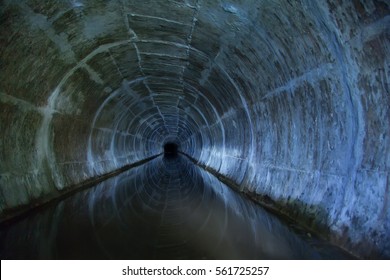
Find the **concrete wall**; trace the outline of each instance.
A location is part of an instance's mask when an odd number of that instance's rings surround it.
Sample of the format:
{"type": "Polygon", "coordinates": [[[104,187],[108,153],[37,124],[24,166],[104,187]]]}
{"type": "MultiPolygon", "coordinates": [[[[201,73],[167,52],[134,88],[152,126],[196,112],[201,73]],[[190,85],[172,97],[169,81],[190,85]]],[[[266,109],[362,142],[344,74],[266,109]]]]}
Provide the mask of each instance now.
{"type": "Polygon", "coordinates": [[[390,97],[389,92],[390,50],[390,5],[388,1],[317,1],[305,0],[227,1],[185,0],[181,1],[73,0],[65,1],[5,1],[1,3],[0,56],[0,156],[0,210],[4,217],[24,205],[31,205],[87,180],[162,152],[162,145],[168,141],[176,141],[183,151],[202,164],[228,178],[257,200],[272,202],[279,210],[321,232],[336,243],[360,256],[390,256],[389,172],[390,168],[390,97]]]}

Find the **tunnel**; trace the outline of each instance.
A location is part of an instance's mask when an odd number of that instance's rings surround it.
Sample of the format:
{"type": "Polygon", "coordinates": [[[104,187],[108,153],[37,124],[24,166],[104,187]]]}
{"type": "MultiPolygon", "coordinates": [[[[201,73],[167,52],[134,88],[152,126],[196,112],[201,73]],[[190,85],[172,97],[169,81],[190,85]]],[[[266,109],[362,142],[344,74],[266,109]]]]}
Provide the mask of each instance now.
{"type": "Polygon", "coordinates": [[[226,254],[235,258],[318,258],[322,256],[310,244],[315,238],[343,251],[336,258],[346,254],[363,259],[390,259],[390,84],[390,4],[388,0],[358,0],[348,1],[326,0],[166,0],[146,1],[124,0],[2,0],[0,4],[0,238],[0,254],[2,258],[176,258],[225,258],[226,254]],[[133,245],[134,255],[122,255],[116,249],[142,237],[146,238],[156,231],[154,220],[159,224],[159,235],[133,245]],[[86,247],[87,255],[74,255],[64,241],[86,247]],[[283,233],[291,230],[287,225],[302,229],[288,237],[283,233]],[[186,251],[171,249],[180,246],[179,239],[188,243],[186,251]],[[269,245],[271,238],[284,245],[276,249],[269,245]],[[147,250],[154,241],[163,246],[158,250],[147,250]],[[51,245],[58,249],[59,255],[46,253],[51,245]],[[270,226],[270,214],[282,219],[270,226]]]}
{"type": "Polygon", "coordinates": [[[174,157],[178,155],[178,145],[174,143],[169,142],[164,145],[164,156],[169,157],[174,157]]]}

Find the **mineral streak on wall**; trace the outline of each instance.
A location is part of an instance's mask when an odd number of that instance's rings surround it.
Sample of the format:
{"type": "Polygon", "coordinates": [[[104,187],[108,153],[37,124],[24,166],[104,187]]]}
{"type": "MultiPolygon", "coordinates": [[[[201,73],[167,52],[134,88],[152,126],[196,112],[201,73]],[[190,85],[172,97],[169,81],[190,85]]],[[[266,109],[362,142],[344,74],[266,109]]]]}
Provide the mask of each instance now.
{"type": "Polygon", "coordinates": [[[390,144],[390,96],[389,83],[390,61],[390,4],[388,0],[339,1],[335,0],[262,0],[233,0],[229,1],[191,0],[132,1],[128,0],[52,0],[3,0],[0,5],[0,209],[3,220],[25,206],[38,204],[97,177],[163,152],[165,143],[175,143],[179,149],[202,165],[228,179],[255,199],[268,203],[295,219],[320,232],[334,242],[361,257],[390,257],[390,200],[389,196],[390,144]]]}

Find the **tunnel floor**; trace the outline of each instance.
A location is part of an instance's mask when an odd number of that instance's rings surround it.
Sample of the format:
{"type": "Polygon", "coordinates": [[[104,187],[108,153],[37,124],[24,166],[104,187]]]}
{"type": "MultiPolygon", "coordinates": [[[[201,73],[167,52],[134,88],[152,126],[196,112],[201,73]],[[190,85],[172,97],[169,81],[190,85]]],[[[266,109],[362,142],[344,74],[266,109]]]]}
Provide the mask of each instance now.
{"type": "Polygon", "coordinates": [[[100,183],[90,189],[82,191],[57,203],[44,208],[8,225],[2,225],[0,231],[0,259],[349,259],[353,257],[340,249],[304,232],[298,232],[274,215],[229,188],[212,175],[191,162],[186,158],[180,155],[176,157],[159,157],[100,183]]]}

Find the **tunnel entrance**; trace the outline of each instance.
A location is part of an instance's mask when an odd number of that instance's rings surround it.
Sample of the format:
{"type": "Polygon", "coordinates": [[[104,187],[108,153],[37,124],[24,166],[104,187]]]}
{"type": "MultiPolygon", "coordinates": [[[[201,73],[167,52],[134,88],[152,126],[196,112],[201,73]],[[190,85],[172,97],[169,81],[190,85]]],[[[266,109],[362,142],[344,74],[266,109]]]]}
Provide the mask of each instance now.
{"type": "Polygon", "coordinates": [[[170,142],[169,142],[164,145],[164,157],[176,157],[178,154],[178,145],[174,143],[170,142]]]}

